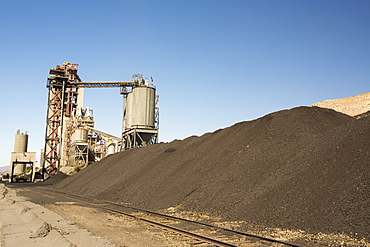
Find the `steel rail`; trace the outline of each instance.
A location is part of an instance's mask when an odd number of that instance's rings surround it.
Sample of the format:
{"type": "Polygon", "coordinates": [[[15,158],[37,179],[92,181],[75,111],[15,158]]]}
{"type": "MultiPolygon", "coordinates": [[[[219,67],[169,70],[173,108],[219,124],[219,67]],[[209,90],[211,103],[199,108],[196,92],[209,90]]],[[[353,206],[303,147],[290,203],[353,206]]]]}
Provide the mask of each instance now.
{"type": "Polygon", "coordinates": [[[198,240],[212,244],[214,244],[217,246],[221,246],[236,247],[236,245],[234,245],[220,241],[203,236],[196,234],[177,228],[167,225],[161,223],[146,219],[133,215],[120,211],[102,207],[103,208],[109,211],[125,215],[136,219],[137,220],[143,221],[160,227],[169,230],[194,238],[198,240]]]}
{"type": "Polygon", "coordinates": [[[235,245],[231,244],[214,239],[197,234],[184,230],[174,227],[157,222],[140,217],[124,212],[110,208],[101,205],[99,206],[95,204],[100,203],[115,205],[113,204],[115,203],[111,203],[95,199],[95,198],[81,196],[79,195],[62,192],[43,188],[43,190],[46,190],[66,195],[81,198],[86,200],[76,199],[77,198],[74,199],[84,203],[88,203],[91,204],[96,207],[112,212],[124,215],[135,219],[141,221],[157,226],[158,226],[164,229],[172,231],[176,233],[190,237],[199,241],[205,242],[216,246],[223,247],[238,247],[235,245]],[[94,201],[95,202],[87,202],[86,199],[90,199],[94,201]]]}
{"type": "Polygon", "coordinates": [[[182,221],[201,225],[229,232],[241,235],[260,239],[261,240],[278,243],[293,247],[298,247],[300,246],[296,245],[278,240],[256,235],[238,231],[209,224],[197,221],[190,220],[160,213],[143,209],[133,207],[116,203],[102,200],[102,202],[122,207],[124,207],[148,213],[159,216],[173,219],[182,221]]]}
{"type": "MultiPolygon", "coordinates": [[[[163,217],[195,224],[200,225],[206,226],[212,228],[236,234],[270,242],[281,244],[292,247],[300,247],[300,246],[286,242],[257,235],[238,231],[230,229],[217,226],[202,222],[190,220],[174,216],[164,214],[152,211],[134,207],[122,204],[104,200],[100,200],[95,198],[78,195],[44,188],[43,189],[51,191],[69,196],[72,196],[84,199],[88,199],[93,201],[96,203],[105,203],[105,204],[117,206],[143,212],[146,213],[163,217]]],[[[143,221],[170,229],[176,231],[180,233],[186,234],[187,233],[195,238],[196,234],[191,233],[184,230],[179,229],[156,222],[152,221],[133,215],[117,210],[104,207],[105,206],[96,206],[103,209],[121,214],[138,219],[139,220],[143,221]]],[[[216,240],[213,240],[224,244],[219,246],[236,246],[216,240]]],[[[201,238],[205,238],[201,241],[207,241],[207,237],[197,235],[201,238]]],[[[83,200],[80,201],[90,203],[83,200]]]]}

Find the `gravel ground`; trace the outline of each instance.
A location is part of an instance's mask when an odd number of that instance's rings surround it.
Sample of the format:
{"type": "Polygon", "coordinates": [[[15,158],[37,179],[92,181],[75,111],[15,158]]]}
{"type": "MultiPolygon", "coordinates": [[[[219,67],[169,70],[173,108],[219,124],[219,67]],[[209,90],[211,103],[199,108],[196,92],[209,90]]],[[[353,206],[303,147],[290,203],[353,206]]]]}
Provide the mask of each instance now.
{"type": "Polygon", "coordinates": [[[111,155],[79,172],[53,185],[55,189],[112,201],[123,202],[148,209],[161,210],[173,207],[179,210],[201,212],[230,221],[241,221],[265,227],[298,230],[313,234],[345,234],[350,237],[370,239],[369,229],[370,221],[369,175],[370,151],[370,117],[356,119],[332,110],[315,107],[299,107],[292,109],[273,113],[253,121],[243,122],[199,137],[193,136],[181,141],[177,140],[170,143],[162,143],[111,155]]]}

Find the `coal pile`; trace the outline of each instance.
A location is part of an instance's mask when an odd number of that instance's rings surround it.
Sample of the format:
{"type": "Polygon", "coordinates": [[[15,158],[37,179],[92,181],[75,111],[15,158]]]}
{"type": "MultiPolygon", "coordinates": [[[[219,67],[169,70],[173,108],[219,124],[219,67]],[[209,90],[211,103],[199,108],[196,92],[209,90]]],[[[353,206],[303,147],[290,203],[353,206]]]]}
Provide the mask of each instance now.
{"type": "Polygon", "coordinates": [[[74,175],[63,180],[52,186],[56,189],[112,201],[125,202],[143,208],[155,210],[177,206],[181,209],[208,213],[226,220],[241,220],[270,227],[279,227],[304,230],[314,233],[318,232],[331,233],[345,232],[369,239],[370,194],[369,187],[370,175],[369,171],[370,159],[370,117],[357,119],[332,110],[316,107],[299,107],[292,109],[273,113],[253,121],[242,122],[221,130],[198,137],[194,136],[181,141],[177,140],[170,143],[162,143],[111,155],[74,175]]]}
{"type": "Polygon", "coordinates": [[[36,185],[41,186],[46,186],[55,184],[59,182],[68,177],[69,176],[64,173],[59,171],[57,174],[49,178],[45,181],[41,183],[36,184],[36,185]]]}

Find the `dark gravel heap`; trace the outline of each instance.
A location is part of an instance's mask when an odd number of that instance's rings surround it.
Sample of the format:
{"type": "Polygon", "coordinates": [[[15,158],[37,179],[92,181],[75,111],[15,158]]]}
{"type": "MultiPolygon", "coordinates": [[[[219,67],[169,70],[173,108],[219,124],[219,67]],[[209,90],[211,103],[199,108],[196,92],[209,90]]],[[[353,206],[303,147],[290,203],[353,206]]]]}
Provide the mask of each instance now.
{"type": "Polygon", "coordinates": [[[57,174],[49,178],[45,181],[41,183],[37,183],[36,185],[40,186],[51,185],[55,184],[68,177],[68,175],[64,174],[65,173],[59,171],[57,174]]]}
{"type": "Polygon", "coordinates": [[[365,117],[358,119],[327,109],[315,107],[300,107],[273,113],[253,121],[238,123],[230,127],[198,137],[193,136],[181,141],[177,140],[167,144],[162,143],[111,155],[53,186],[57,189],[108,200],[127,202],[139,207],[156,210],[180,205],[180,209],[205,212],[222,217],[227,220],[241,220],[266,226],[306,230],[310,232],[336,233],[341,232],[350,233],[369,239],[370,211],[369,187],[370,143],[370,117],[365,117]]]}

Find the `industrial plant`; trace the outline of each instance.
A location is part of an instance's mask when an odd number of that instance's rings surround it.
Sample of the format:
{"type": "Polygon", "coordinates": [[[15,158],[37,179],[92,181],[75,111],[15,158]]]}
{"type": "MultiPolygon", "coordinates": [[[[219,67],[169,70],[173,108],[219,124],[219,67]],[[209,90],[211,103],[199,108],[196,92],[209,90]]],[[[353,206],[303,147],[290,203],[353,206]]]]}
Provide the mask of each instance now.
{"type": "MultiPolygon", "coordinates": [[[[45,138],[44,148],[41,153],[41,177],[46,178],[54,175],[63,167],[71,166],[81,168],[100,160],[110,154],[130,149],[157,143],[159,127],[159,97],[156,93],[153,78],[147,79],[141,74],[133,74],[131,81],[116,81],[86,82],[82,81],[78,74],[78,64],[66,62],[51,69],[47,81],[48,93],[45,138]],[[92,109],[83,106],[85,88],[111,88],[114,87],[119,88],[124,100],[122,135],[116,136],[94,128],[95,122],[92,109]]],[[[15,142],[15,146],[11,161],[11,172],[9,181],[13,182],[13,178],[26,171],[29,166],[34,168],[36,154],[27,152],[28,135],[18,131],[15,142]]],[[[36,173],[33,169],[32,174],[36,173]]]]}

